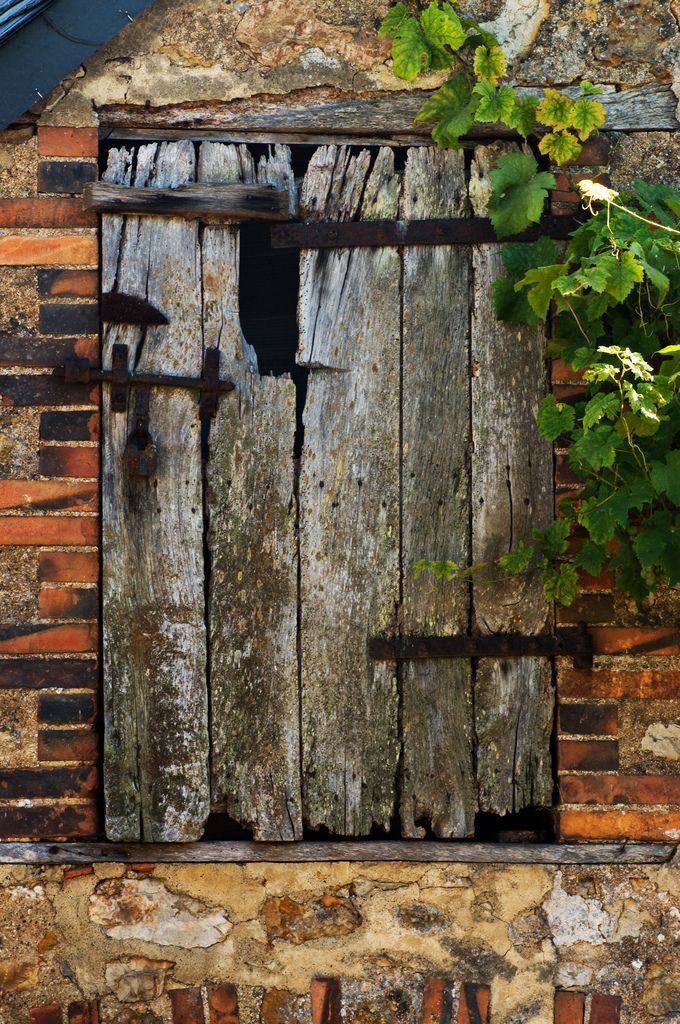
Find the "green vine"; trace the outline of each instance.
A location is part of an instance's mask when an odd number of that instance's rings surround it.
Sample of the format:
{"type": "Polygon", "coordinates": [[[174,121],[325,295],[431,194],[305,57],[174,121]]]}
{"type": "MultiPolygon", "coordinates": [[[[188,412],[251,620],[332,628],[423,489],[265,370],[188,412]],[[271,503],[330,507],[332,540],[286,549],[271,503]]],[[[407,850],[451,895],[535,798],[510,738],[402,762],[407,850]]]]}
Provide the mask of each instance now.
{"type": "MultiPolygon", "coordinates": [[[[547,237],[532,243],[508,243],[501,252],[506,275],[495,283],[494,296],[499,320],[535,326],[550,319],[552,326],[549,354],[561,358],[584,384],[574,405],[547,395],[540,404],[537,421],[540,436],[565,448],[581,492],[560,502],[560,514],[546,530],[534,530],[532,545],[520,544],[498,560],[500,570],[513,574],[540,570],[546,596],[568,606],[577,597],[579,573],[614,572],[617,587],[639,600],[680,580],[680,190],[637,180],[625,195],[587,180],[577,184],[591,217],[573,232],[563,252],[547,237]]],[[[519,98],[512,87],[501,83],[507,65],[496,39],[475,22],[458,16],[449,3],[433,3],[417,14],[400,2],[386,15],[379,32],[391,38],[394,73],[410,81],[424,71],[451,68],[456,73],[423,104],[416,120],[434,122],[432,137],[440,147],[458,147],[475,122],[500,121],[527,139],[534,137],[540,152],[558,165],[577,158],[582,143],[604,122],[604,109],[592,96],[597,90],[585,81],[576,100],[548,88],[542,97],[519,98]]],[[[539,220],[554,179],[532,156],[518,152],[499,158],[489,175],[493,187],[489,210],[498,238],[504,238],[539,220]]],[[[460,568],[452,562],[421,561],[415,572],[429,569],[442,578],[466,578],[480,567],[460,568]]]]}

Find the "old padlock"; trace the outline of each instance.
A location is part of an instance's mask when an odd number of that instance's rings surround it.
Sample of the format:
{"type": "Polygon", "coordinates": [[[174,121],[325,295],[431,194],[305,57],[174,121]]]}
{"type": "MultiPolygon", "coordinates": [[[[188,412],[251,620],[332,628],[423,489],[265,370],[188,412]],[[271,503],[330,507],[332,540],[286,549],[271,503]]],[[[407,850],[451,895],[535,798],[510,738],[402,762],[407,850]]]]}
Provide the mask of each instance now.
{"type": "Polygon", "coordinates": [[[134,477],[149,478],[155,474],[157,467],[157,450],[149,431],[149,387],[137,386],[135,417],[135,426],[127,442],[125,450],[129,474],[134,477]]]}

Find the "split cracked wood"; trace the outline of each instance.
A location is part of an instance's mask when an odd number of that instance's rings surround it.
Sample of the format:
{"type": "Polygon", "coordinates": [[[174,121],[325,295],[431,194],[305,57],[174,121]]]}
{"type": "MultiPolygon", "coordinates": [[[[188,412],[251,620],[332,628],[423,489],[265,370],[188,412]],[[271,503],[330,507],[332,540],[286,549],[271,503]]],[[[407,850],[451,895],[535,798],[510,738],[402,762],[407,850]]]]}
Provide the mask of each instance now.
{"type": "MultiPolygon", "coordinates": [[[[204,615],[200,427],[195,394],[175,389],[151,389],[149,422],[158,451],[158,470],[152,478],[133,478],[127,471],[124,450],[134,422],[135,394],[131,389],[127,414],[111,413],[108,389],[103,390],[104,460],[102,512],[103,526],[103,626],[106,830],[112,840],[185,841],[200,838],[209,807],[206,660],[206,633],[204,615]]],[[[146,299],[167,314],[168,326],[142,328],[117,325],[106,330],[103,361],[110,368],[112,345],[117,342],[129,345],[131,368],[198,376],[202,361],[201,294],[197,223],[171,218],[160,222],[144,218],[103,218],[104,291],[120,290],[146,299]]],[[[195,178],[195,157],[191,142],[139,147],[134,182],[139,187],[171,187],[195,178]]],[[[121,150],[113,154],[105,179],[125,184],[131,176],[131,158],[121,150]]]]}
{"type": "MultiPolygon", "coordinates": [[[[413,565],[420,559],[454,560],[459,565],[469,564],[469,462],[468,447],[470,412],[469,373],[469,249],[463,246],[407,247],[403,255],[402,460],[402,634],[406,635],[453,635],[467,632],[469,609],[468,587],[434,579],[428,572],[415,579],[413,565]]],[[[402,834],[408,837],[425,836],[427,826],[439,838],[463,837],[473,833],[476,802],[472,742],[472,680],[470,659],[407,661],[402,666],[402,773],[400,795],[402,834]]],[[[458,216],[469,212],[463,153],[427,148],[409,150],[403,182],[402,215],[405,220],[458,216]]]]}
{"type": "MultiPolygon", "coordinates": [[[[243,338],[238,313],[239,237],[237,228],[205,227],[203,235],[203,298],[205,345],[221,347],[221,375],[236,380],[239,390],[231,400],[221,402],[211,427],[207,501],[211,571],[209,608],[211,673],[212,798],[259,840],[294,840],[302,837],[299,750],[299,710],[297,656],[297,555],[293,452],[295,425],[295,386],[289,377],[259,377],[255,353],[243,338]]],[[[205,143],[200,148],[198,176],[202,182],[256,181],[255,166],[246,148],[205,143]]],[[[279,147],[261,160],[256,177],[276,185],[294,202],[293,175],[288,147],[279,147]]]]}
{"type": "MultiPolygon", "coordinates": [[[[310,251],[302,253],[299,310],[300,337],[298,363],[311,368],[304,416],[305,432],[300,485],[302,744],[305,819],[311,828],[324,827],[338,835],[368,834],[374,825],[388,830],[395,806],[395,776],[398,760],[398,697],[395,665],[368,661],[366,644],[371,635],[395,633],[399,591],[399,490],[400,258],[396,247],[371,250],[310,251]]],[[[322,147],[314,153],[302,186],[301,214],[308,219],[385,219],[397,215],[399,187],[391,150],[380,149],[372,170],[367,149],[352,157],[346,148],[322,147]]]]}
{"type": "MultiPolygon", "coordinates": [[[[540,399],[548,391],[543,337],[539,330],[498,323],[492,301],[493,281],[503,273],[500,248],[482,245],[473,250],[474,295],[472,317],[472,562],[493,566],[497,558],[521,542],[530,543],[532,528],[547,527],[552,517],[552,453],[549,445],[538,436],[535,419],[540,399]]],[[[477,778],[481,810],[502,814],[529,806],[550,805],[552,793],[550,741],[554,699],[550,665],[546,659],[524,657],[512,660],[479,659],[475,685],[475,721],[477,745],[477,778]]],[[[538,575],[503,580],[488,569],[473,580],[474,619],[477,632],[503,632],[540,633],[548,629],[549,610],[538,575]]],[[[488,171],[499,154],[508,149],[500,145],[476,149],[469,193],[483,215],[488,186],[488,171]]]]}

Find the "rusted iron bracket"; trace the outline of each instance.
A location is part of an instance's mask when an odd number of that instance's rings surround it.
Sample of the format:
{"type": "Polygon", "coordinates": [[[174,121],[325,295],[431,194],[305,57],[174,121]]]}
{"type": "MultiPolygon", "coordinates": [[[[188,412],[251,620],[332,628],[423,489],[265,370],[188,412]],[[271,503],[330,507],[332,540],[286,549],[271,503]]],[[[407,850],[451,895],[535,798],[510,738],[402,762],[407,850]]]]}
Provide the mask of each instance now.
{"type": "MultiPolygon", "coordinates": [[[[272,248],[292,248],[296,249],[319,248],[433,245],[462,245],[499,243],[490,219],[484,218],[446,218],[403,221],[397,220],[345,222],[319,222],[303,223],[289,222],[272,226],[270,230],[272,248]]],[[[580,222],[574,216],[544,216],[537,225],[520,234],[501,241],[532,241],[543,235],[564,241],[580,222]]]]}
{"type": "Polygon", "coordinates": [[[108,370],[93,368],[86,359],[68,358],[63,366],[55,368],[53,375],[64,380],[65,384],[102,382],[111,384],[111,411],[125,412],[128,406],[128,392],[130,387],[139,385],[190,389],[200,391],[201,397],[199,411],[201,416],[215,416],[219,396],[233,391],[237,387],[233,381],[219,379],[219,367],[220,353],[218,348],[206,348],[202,376],[198,378],[143,372],[128,372],[128,345],[116,344],[112,350],[112,369],[108,370]]]}
{"type": "Polygon", "coordinates": [[[572,657],[575,669],[591,669],[593,662],[593,652],[592,639],[585,623],[581,622],[576,628],[562,630],[555,634],[522,635],[518,634],[464,635],[442,637],[372,638],[368,645],[369,659],[380,661],[402,661],[467,657],[471,658],[490,657],[503,659],[527,656],[554,657],[572,657]]]}

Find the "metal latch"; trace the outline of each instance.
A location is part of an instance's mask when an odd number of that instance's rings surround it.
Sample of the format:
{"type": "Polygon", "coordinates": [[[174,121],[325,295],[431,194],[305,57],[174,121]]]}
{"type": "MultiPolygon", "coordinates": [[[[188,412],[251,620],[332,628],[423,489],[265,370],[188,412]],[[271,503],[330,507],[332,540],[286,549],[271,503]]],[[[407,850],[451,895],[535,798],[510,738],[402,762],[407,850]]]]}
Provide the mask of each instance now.
{"type": "Polygon", "coordinates": [[[137,477],[148,478],[155,474],[157,467],[157,451],[149,430],[149,408],[150,388],[145,385],[138,385],[136,393],[135,418],[135,425],[126,445],[126,456],[130,475],[137,477]]]}
{"type": "Polygon", "coordinates": [[[389,660],[406,661],[424,659],[493,657],[499,659],[533,656],[553,657],[557,656],[572,657],[575,669],[591,669],[593,664],[593,650],[592,639],[585,622],[580,622],[577,627],[561,630],[555,634],[540,634],[534,635],[510,634],[466,635],[435,637],[429,636],[394,638],[374,638],[369,641],[368,654],[370,659],[384,661],[389,660]]]}

